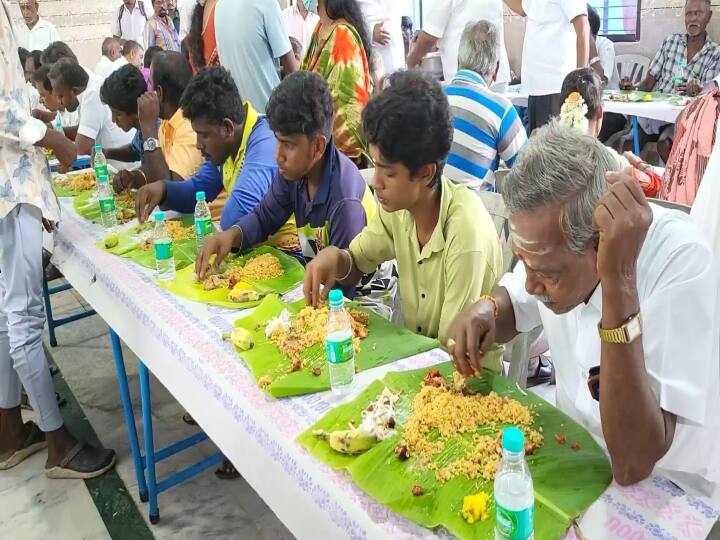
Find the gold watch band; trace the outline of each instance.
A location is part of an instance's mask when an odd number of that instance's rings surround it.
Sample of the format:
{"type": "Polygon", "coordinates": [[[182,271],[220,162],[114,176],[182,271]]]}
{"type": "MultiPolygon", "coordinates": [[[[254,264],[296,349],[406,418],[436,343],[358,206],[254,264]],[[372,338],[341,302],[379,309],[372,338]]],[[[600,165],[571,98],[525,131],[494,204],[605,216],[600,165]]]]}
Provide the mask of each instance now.
{"type": "Polygon", "coordinates": [[[612,329],[603,329],[598,323],[598,330],[601,341],[613,344],[628,344],[632,342],[637,338],[642,335],[642,321],[640,313],[632,316],[625,321],[622,326],[612,329]]]}

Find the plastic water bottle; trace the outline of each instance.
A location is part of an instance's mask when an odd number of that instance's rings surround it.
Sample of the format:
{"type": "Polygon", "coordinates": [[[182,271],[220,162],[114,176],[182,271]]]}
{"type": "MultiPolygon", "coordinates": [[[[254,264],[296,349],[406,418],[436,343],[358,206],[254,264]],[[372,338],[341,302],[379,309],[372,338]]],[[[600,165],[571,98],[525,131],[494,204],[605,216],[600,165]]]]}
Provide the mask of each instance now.
{"type": "Polygon", "coordinates": [[[206,201],[206,196],[204,191],[200,191],[196,193],[196,204],[194,214],[194,218],[196,246],[197,253],[201,250],[203,244],[204,238],[211,236],[215,232],[209,207],[206,201]]]}
{"type": "Polygon", "coordinates": [[[678,88],[684,84],[685,84],[685,62],[681,58],[677,63],[674,73],[673,84],[675,91],[678,91],[678,88]]]}
{"type": "Polygon", "coordinates": [[[335,289],[330,292],[329,299],[330,310],[328,321],[326,344],[326,350],[331,389],[337,394],[344,394],[351,386],[354,381],[355,371],[355,364],[353,344],[352,324],[350,316],[344,307],[344,298],[341,290],[335,289]]]}
{"type": "Polygon", "coordinates": [[[495,540],[532,540],[534,536],[534,513],[535,505],[532,479],[525,459],[524,444],[524,433],[516,427],[509,427],[504,429],[502,439],[503,456],[494,483],[494,494],[496,509],[496,517],[495,540]]]}
{"type": "Polygon", "coordinates": [[[173,249],[173,243],[165,219],[164,211],[156,211],[154,215],[155,226],[153,236],[153,241],[156,261],[157,277],[158,281],[171,281],[175,279],[176,271],[173,249]]]}
{"type": "Polygon", "coordinates": [[[100,145],[95,145],[95,155],[93,159],[93,168],[95,172],[96,178],[99,179],[103,176],[107,177],[109,176],[106,157],[103,152],[103,147],[100,145]]]}
{"type": "Polygon", "coordinates": [[[54,129],[62,133],[63,133],[63,128],[61,116],[59,112],[56,115],[54,122],[54,129]]]}
{"type": "Polygon", "coordinates": [[[107,230],[114,230],[117,226],[117,214],[114,193],[112,187],[110,186],[108,177],[106,175],[99,177],[97,185],[98,201],[100,211],[101,225],[107,230]]]}

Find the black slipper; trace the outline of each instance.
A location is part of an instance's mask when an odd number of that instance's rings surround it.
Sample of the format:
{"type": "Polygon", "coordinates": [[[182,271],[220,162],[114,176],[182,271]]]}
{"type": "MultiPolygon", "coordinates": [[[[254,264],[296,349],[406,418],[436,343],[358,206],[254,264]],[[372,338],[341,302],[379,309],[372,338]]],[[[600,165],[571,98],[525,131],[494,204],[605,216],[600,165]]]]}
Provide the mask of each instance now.
{"type": "Polygon", "coordinates": [[[231,480],[236,479],[241,477],[241,476],[232,463],[226,457],[223,463],[215,472],[216,477],[222,480],[231,480]]]}
{"type": "Polygon", "coordinates": [[[197,426],[197,423],[190,414],[191,413],[185,413],[183,414],[182,419],[186,424],[193,426],[197,426]]]}
{"type": "Polygon", "coordinates": [[[78,442],[63,459],[59,465],[46,469],[46,476],[51,479],[88,479],[100,476],[109,470],[113,468],[116,462],[116,453],[112,450],[95,448],[84,442],[78,442]]]}
{"type": "Polygon", "coordinates": [[[527,383],[526,387],[529,388],[554,381],[554,368],[551,362],[541,356],[539,358],[537,370],[535,372],[532,376],[529,375],[527,379],[527,383]]]}

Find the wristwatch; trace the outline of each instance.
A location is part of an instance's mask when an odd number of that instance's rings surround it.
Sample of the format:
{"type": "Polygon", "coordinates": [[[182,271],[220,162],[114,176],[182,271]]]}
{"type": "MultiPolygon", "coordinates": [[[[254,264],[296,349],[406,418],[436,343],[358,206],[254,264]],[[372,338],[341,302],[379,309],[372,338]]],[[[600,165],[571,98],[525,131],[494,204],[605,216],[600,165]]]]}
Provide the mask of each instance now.
{"type": "Polygon", "coordinates": [[[601,340],[607,343],[618,344],[627,344],[631,343],[641,336],[643,332],[641,314],[639,313],[626,320],[622,326],[614,329],[603,329],[598,323],[598,331],[601,340]]]}
{"type": "Polygon", "coordinates": [[[159,142],[158,139],[154,138],[148,138],[144,140],[143,145],[143,150],[146,152],[152,152],[156,151],[159,146],[159,142]]]}

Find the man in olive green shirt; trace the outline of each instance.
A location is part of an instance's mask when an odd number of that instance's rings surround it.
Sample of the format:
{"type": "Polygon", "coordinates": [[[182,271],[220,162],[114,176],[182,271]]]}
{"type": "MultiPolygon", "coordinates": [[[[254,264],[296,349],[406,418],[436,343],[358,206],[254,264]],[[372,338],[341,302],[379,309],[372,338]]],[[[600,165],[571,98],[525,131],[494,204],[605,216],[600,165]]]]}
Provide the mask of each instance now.
{"type": "MultiPolygon", "coordinates": [[[[362,274],[371,272],[384,261],[397,259],[402,309],[406,326],[414,332],[447,341],[453,319],[482,295],[490,293],[503,271],[501,250],[495,227],[490,216],[476,195],[463,186],[453,184],[441,176],[451,146],[453,129],[448,103],[440,85],[418,72],[398,72],[389,77],[389,87],[370,101],[363,114],[363,126],[376,169],[372,184],[380,206],[378,213],[354,240],[347,251],[327,247],[307,267],[304,289],[306,301],[315,306],[325,298],[335,283],[346,284],[356,283],[362,274]]],[[[498,371],[501,366],[501,354],[499,349],[485,357],[484,366],[498,371]]]]}

